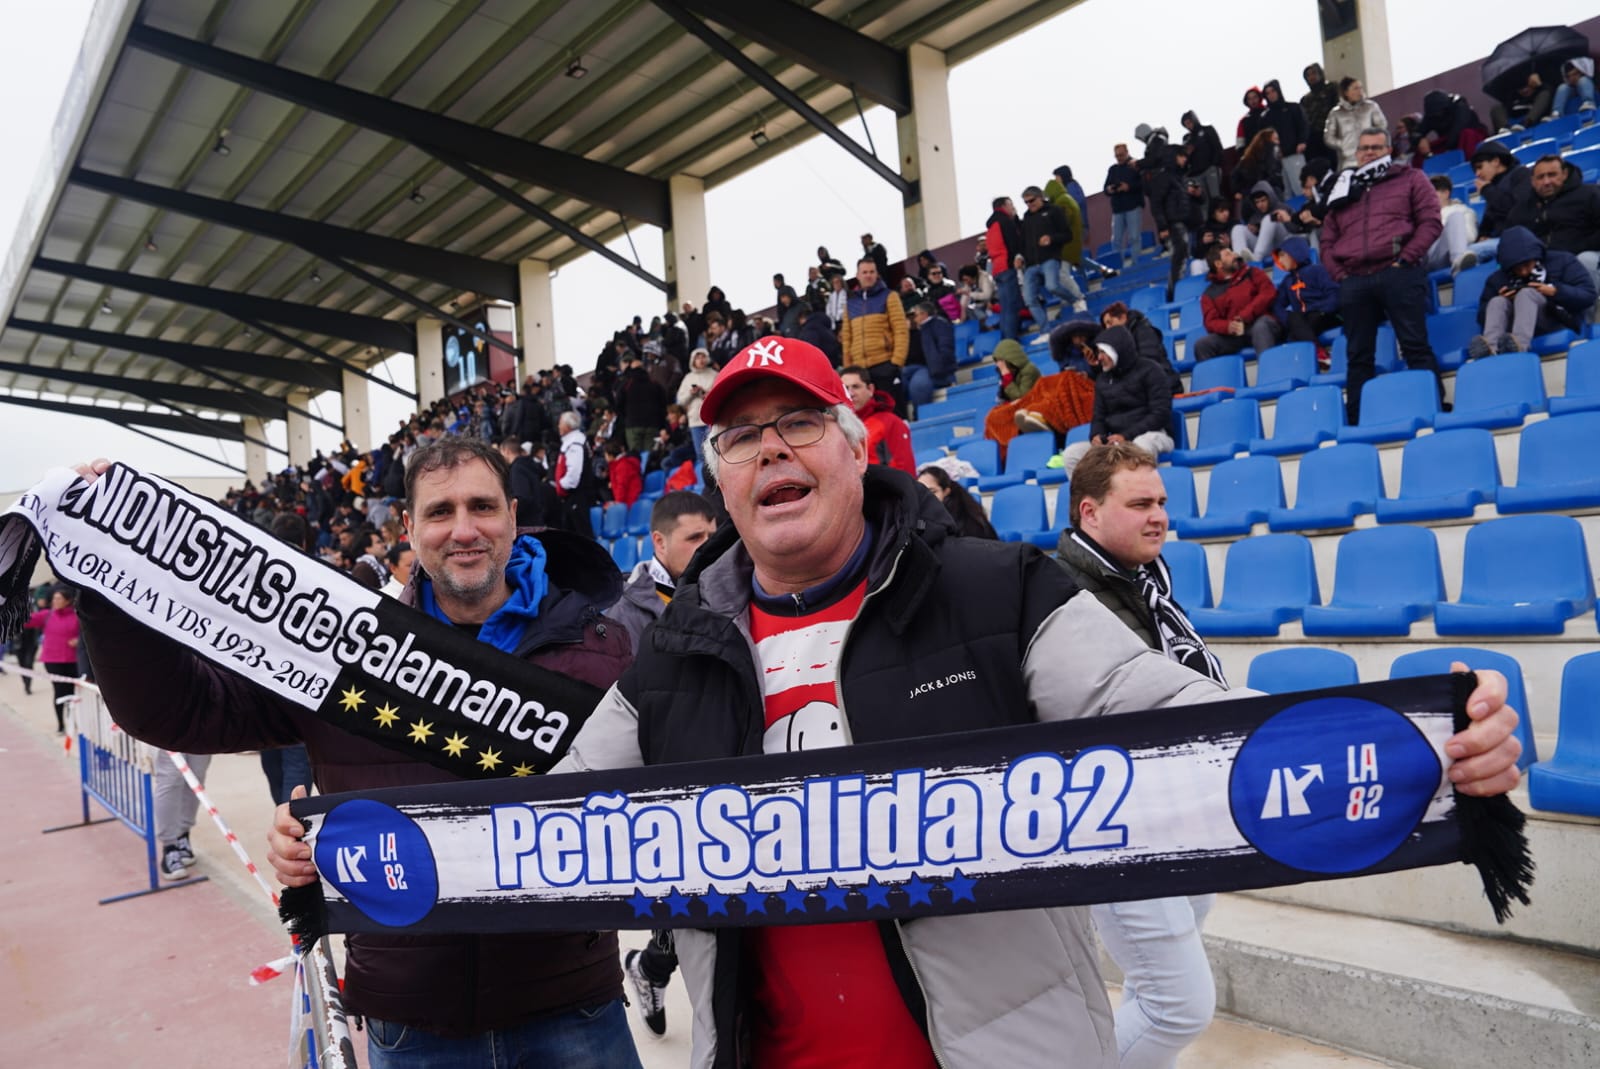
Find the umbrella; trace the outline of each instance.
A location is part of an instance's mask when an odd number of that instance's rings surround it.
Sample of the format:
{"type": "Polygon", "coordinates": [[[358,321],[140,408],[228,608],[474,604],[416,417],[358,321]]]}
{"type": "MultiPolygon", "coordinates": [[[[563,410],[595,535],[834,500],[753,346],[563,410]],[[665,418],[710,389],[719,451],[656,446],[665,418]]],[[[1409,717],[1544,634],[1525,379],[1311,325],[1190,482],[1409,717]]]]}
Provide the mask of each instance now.
{"type": "Polygon", "coordinates": [[[1537,72],[1546,83],[1553,83],[1559,79],[1561,64],[1567,60],[1590,55],[1589,41],[1585,35],[1567,26],[1546,26],[1529,28],[1500,43],[1483,63],[1481,70],[1485,94],[1505,102],[1512,98],[1525,82],[1530,73],[1537,72]]]}

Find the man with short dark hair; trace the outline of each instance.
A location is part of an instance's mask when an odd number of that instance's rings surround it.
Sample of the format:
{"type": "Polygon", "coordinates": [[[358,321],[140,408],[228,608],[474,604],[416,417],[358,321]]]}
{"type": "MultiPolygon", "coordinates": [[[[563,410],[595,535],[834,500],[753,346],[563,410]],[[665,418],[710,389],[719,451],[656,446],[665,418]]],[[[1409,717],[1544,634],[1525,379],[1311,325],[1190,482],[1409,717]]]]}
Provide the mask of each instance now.
{"type": "Polygon", "coordinates": [[[1376,337],[1380,321],[1386,316],[1393,327],[1401,355],[1410,369],[1431,371],[1438,380],[1437,362],[1429,342],[1425,320],[1430,294],[1425,264],[1429,249],[1442,232],[1440,205],[1426,174],[1391,158],[1389,136],[1385,129],[1369,128],[1358,135],[1355,170],[1341,174],[1330,190],[1321,236],[1322,261],[1335,281],[1340,283],[1340,306],[1347,342],[1346,406],[1349,424],[1359,422],[1362,388],[1375,375],[1376,337]]]}
{"type": "Polygon", "coordinates": [[[1201,296],[1202,321],[1208,332],[1194,343],[1195,360],[1203,361],[1217,356],[1235,354],[1252,345],[1258,354],[1278,343],[1282,336],[1281,328],[1271,313],[1277,296],[1270,275],[1246,261],[1229,247],[1216,244],[1207,254],[1209,284],[1201,296]]]}
{"type": "Polygon", "coordinates": [[[932,302],[924,302],[915,306],[912,311],[913,325],[920,339],[923,363],[919,365],[908,365],[906,369],[906,393],[914,406],[931,402],[935,389],[951,386],[954,382],[957,363],[954,326],[946,318],[939,314],[932,302]]]}
{"type": "Polygon", "coordinates": [[[1014,340],[1020,336],[1020,315],[1022,300],[1019,276],[1025,265],[1022,249],[1025,240],[1010,197],[994,197],[983,241],[991,260],[991,272],[999,299],[1002,337],[1014,340]]]}
{"type": "Polygon", "coordinates": [[[1507,217],[1507,225],[1525,227],[1550,250],[1574,254],[1600,286],[1600,187],[1583,183],[1580,170],[1554,153],[1535,160],[1530,177],[1530,188],[1516,199],[1507,217]]]}
{"type": "Polygon", "coordinates": [[[874,385],[898,400],[904,396],[900,376],[907,359],[910,341],[908,322],[900,296],[883,281],[874,260],[864,256],[857,264],[857,289],[849,294],[845,308],[845,318],[840,330],[844,365],[865,369],[874,385]]]}
{"type": "Polygon", "coordinates": [[[888,261],[886,251],[881,243],[876,242],[871,233],[862,233],[861,238],[863,253],[862,259],[872,259],[880,279],[888,274],[888,261]]]}
{"type": "MultiPolygon", "coordinates": [[[[1511,211],[1528,190],[1531,183],[1531,171],[1512,154],[1509,148],[1497,141],[1481,142],[1470,158],[1477,191],[1486,204],[1478,229],[1481,239],[1497,238],[1508,222],[1511,211]]],[[[1493,248],[1479,252],[1480,257],[1493,248]]]]}
{"type": "Polygon", "coordinates": [[[1048,331],[1049,323],[1043,294],[1047,291],[1079,312],[1087,311],[1087,304],[1069,269],[1063,269],[1060,251],[1072,237],[1064,210],[1047,200],[1039,186],[1028,186],[1022,195],[1026,210],[1022,218],[1023,295],[1036,327],[1048,331]]]}
{"type": "Polygon", "coordinates": [[[518,527],[544,526],[547,522],[545,496],[541,489],[545,473],[541,465],[523,452],[522,444],[514,434],[501,439],[498,449],[509,468],[512,495],[515,502],[518,527]]]}
{"type": "Polygon", "coordinates": [[[866,449],[870,462],[894,467],[914,476],[916,472],[915,458],[911,448],[909,426],[895,412],[895,400],[885,391],[875,388],[870,376],[858,367],[845,367],[840,373],[844,390],[855,413],[867,429],[866,449]]]}

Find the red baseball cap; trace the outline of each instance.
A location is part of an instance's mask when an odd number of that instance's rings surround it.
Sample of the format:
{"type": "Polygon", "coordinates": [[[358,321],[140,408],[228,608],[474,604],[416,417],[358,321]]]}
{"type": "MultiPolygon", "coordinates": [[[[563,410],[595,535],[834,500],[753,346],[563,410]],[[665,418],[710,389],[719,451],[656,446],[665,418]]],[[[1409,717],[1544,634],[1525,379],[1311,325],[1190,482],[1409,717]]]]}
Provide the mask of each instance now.
{"type": "Polygon", "coordinates": [[[776,378],[794,384],[828,406],[850,403],[837,371],[823,352],[807,342],[778,336],[771,336],[759,340],[740,352],[720,372],[702,402],[700,416],[706,424],[714,424],[723,404],[743,386],[765,378],[776,378]]]}

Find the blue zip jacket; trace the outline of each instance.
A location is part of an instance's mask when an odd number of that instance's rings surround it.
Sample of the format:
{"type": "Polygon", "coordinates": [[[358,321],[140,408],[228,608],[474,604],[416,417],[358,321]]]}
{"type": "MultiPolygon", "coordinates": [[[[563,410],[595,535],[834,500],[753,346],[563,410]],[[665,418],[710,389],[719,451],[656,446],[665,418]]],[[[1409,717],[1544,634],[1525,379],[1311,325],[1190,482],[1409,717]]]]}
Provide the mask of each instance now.
{"type": "Polygon", "coordinates": [[[1273,309],[1274,317],[1281,323],[1286,324],[1290,311],[1306,313],[1337,313],[1339,309],[1339,287],[1320,263],[1311,263],[1311,251],[1306,239],[1296,236],[1285,241],[1281,247],[1283,252],[1292,257],[1301,266],[1287,273],[1279,283],[1273,309]]]}

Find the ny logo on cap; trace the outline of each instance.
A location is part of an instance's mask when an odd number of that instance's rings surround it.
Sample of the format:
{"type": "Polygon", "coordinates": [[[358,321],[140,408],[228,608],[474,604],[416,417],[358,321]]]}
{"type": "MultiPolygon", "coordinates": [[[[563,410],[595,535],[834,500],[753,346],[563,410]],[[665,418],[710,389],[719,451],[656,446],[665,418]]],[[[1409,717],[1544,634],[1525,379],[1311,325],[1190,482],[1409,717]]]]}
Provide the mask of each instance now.
{"type": "Polygon", "coordinates": [[[774,340],[770,340],[751,345],[748,351],[747,367],[756,367],[756,358],[760,358],[760,366],[765,367],[771,364],[783,365],[781,342],[774,340]]]}

